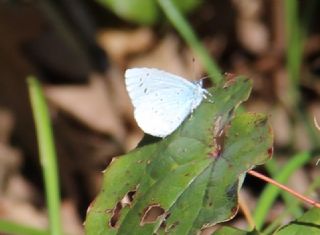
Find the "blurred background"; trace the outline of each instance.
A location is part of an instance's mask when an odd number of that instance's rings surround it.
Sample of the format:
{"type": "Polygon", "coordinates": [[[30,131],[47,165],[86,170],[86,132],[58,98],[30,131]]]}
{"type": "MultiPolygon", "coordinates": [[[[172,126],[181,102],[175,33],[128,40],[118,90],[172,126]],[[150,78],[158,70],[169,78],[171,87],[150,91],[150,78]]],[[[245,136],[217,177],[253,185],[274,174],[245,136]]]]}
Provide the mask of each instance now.
{"type": "MultiPolygon", "coordinates": [[[[0,0],[0,218],[44,229],[48,224],[43,184],[33,121],[27,88],[26,77],[32,73],[41,80],[50,109],[58,155],[64,230],[70,234],[83,234],[82,226],[88,206],[100,189],[102,173],[113,157],[123,154],[134,148],[143,135],[133,119],[132,107],[125,89],[123,74],[127,67],[157,67],[193,80],[210,75],[195,52],[165,15],[166,10],[159,6],[158,1],[144,0],[0,0]]],[[[248,76],[253,80],[254,87],[250,100],[244,104],[247,110],[268,113],[274,130],[275,140],[273,164],[280,169],[296,154],[307,151],[310,157],[291,176],[287,184],[303,194],[320,175],[317,165],[320,135],[313,121],[315,117],[320,123],[320,12],[318,0],[294,1],[293,8],[288,1],[268,0],[188,0],[184,1],[174,0],[176,7],[184,15],[208,53],[216,62],[222,72],[248,76]]],[[[242,193],[250,209],[254,208],[264,183],[252,177],[247,177],[242,193]]],[[[282,200],[278,199],[266,219],[271,222],[285,207],[282,200]]],[[[231,223],[240,227],[246,227],[241,211],[231,223]]],[[[319,200],[320,181],[311,192],[314,198],[319,200]]],[[[272,170],[261,166],[259,170],[272,176],[272,170]]],[[[205,86],[213,85],[208,78],[205,86]]],[[[292,219],[288,216],[282,220],[292,219]]]]}

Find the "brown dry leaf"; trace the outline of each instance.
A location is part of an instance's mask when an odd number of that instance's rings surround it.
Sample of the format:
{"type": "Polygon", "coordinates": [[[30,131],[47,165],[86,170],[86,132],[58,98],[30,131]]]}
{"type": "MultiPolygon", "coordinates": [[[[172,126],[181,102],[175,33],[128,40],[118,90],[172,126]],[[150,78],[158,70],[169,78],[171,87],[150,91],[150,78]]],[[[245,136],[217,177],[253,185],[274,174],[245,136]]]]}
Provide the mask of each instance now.
{"type": "Polygon", "coordinates": [[[312,54],[312,53],[320,51],[320,35],[311,35],[311,36],[307,38],[305,43],[304,52],[307,55],[312,54]]]}
{"type": "Polygon", "coordinates": [[[4,143],[8,143],[10,138],[11,133],[13,128],[14,120],[13,120],[14,118],[11,112],[8,110],[1,107],[0,108],[0,142],[4,143]]]}
{"type": "Polygon", "coordinates": [[[269,47],[269,33],[266,26],[262,23],[261,19],[262,17],[263,1],[251,0],[245,0],[237,1],[235,0],[234,3],[238,10],[239,16],[237,23],[237,27],[236,27],[239,39],[246,49],[256,54],[261,54],[267,51],[269,47]]]}
{"type": "Polygon", "coordinates": [[[128,54],[132,54],[144,51],[152,45],[154,41],[154,37],[151,29],[147,28],[140,28],[133,30],[109,30],[103,31],[98,34],[97,39],[101,47],[105,49],[112,61],[114,61],[119,64],[122,64],[124,59],[128,54]]]}
{"type": "Polygon", "coordinates": [[[30,202],[22,200],[18,200],[17,198],[13,198],[11,195],[5,196],[7,195],[2,195],[2,197],[0,197],[0,216],[1,218],[16,222],[17,223],[26,225],[31,226],[37,228],[46,228],[48,224],[46,213],[46,212],[35,209],[33,205],[30,202]]]}
{"type": "Polygon", "coordinates": [[[239,20],[237,30],[238,28],[238,35],[239,39],[245,48],[252,52],[256,54],[261,54],[266,52],[269,47],[269,35],[267,30],[265,26],[261,23],[256,21],[250,20],[239,20]]]}
{"type": "Polygon", "coordinates": [[[310,173],[301,168],[299,169],[298,169],[291,175],[287,184],[290,188],[299,193],[303,194],[307,191],[309,186],[311,185],[310,178],[308,175],[310,173]]]}
{"type": "MultiPolygon", "coordinates": [[[[269,211],[268,215],[267,216],[266,222],[269,223],[270,223],[277,219],[283,212],[284,211],[286,210],[286,206],[281,202],[276,202],[273,206],[269,211]]],[[[291,222],[294,218],[290,217],[290,215],[288,215],[282,219],[282,224],[287,224],[291,222]]]]}
{"type": "Polygon", "coordinates": [[[8,142],[11,137],[11,133],[13,128],[14,123],[12,114],[8,110],[0,109],[0,199],[2,194],[10,187],[10,180],[18,171],[22,163],[22,157],[21,152],[17,149],[10,146],[8,142]]]}
{"type": "Polygon", "coordinates": [[[276,145],[280,146],[284,146],[288,145],[291,137],[291,132],[290,121],[288,115],[285,110],[281,107],[279,106],[275,106],[271,112],[270,118],[271,124],[273,128],[274,134],[274,141],[276,145]]]}
{"type": "Polygon", "coordinates": [[[302,72],[303,76],[301,76],[301,82],[304,87],[306,87],[314,92],[319,96],[320,94],[320,84],[319,79],[320,77],[318,72],[320,67],[320,35],[313,35],[309,37],[308,37],[305,42],[304,53],[304,59],[305,57],[304,63],[302,68],[302,72]]]}
{"type": "Polygon", "coordinates": [[[246,107],[249,112],[264,112],[268,113],[270,109],[270,104],[265,101],[265,100],[258,98],[255,99],[251,101],[246,104],[246,107]]]}
{"type": "MultiPolygon", "coordinates": [[[[32,205],[30,201],[20,200],[17,198],[10,195],[4,197],[0,197],[0,217],[21,224],[41,229],[47,229],[48,223],[48,219],[45,211],[38,210],[32,205]]],[[[63,229],[67,234],[79,235],[84,234],[82,223],[75,206],[71,201],[62,201],[61,213],[63,229]]]]}
{"type": "Polygon", "coordinates": [[[62,203],[61,208],[61,212],[62,224],[64,232],[67,234],[81,235],[85,233],[84,232],[81,220],[80,219],[75,204],[71,201],[73,200],[64,200],[62,203]]]}
{"type": "Polygon", "coordinates": [[[125,137],[125,141],[122,141],[123,146],[126,151],[132,150],[143,137],[143,133],[139,127],[137,126],[136,122],[133,117],[133,107],[126,89],[125,84],[124,75],[124,71],[116,68],[116,66],[112,66],[108,72],[108,80],[110,87],[110,92],[112,93],[112,97],[114,97],[112,101],[115,108],[116,108],[117,112],[122,119],[126,126],[129,126],[129,129],[125,137]]]}
{"type": "Polygon", "coordinates": [[[124,71],[121,70],[116,68],[116,66],[112,66],[109,70],[107,75],[109,84],[110,84],[110,91],[115,98],[113,99],[113,103],[116,108],[118,113],[122,116],[127,119],[132,119],[133,107],[126,89],[124,77],[124,71]]]}
{"type": "Polygon", "coordinates": [[[237,8],[241,18],[246,19],[252,19],[260,17],[261,15],[263,5],[263,1],[261,0],[233,0],[233,2],[237,8]]]}
{"type": "Polygon", "coordinates": [[[307,149],[311,149],[311,145],[312,145],[310,141],[310,137],[308,134],[305,126],[304,123],[300,122],[298,122],[294,127],[294,145],[297,150],[299,150],[303,151],[307,149]]]}
{"type": "Polygon", "coordinates": [[[144,55],[138,56],[134,58],[128,62],[128,67],[151,67],[158,68],[183,77],[188,79],[193,80],[199,79],[201,74],[203,70],[194,55],[193,56],[189,50],[182,51],[179,39],[173,35],[169,35],[159,42],[159,44],[153,50],[148,53],[144,55]],[[195,63],[193,60],[195,57],[195,63]]]}
{"type": "Polygon", "coordinates": [[[289,85],[288,76],[286,71],[285,68],[279,68],[274,74],[274,82],[275,82],[274,86],[275,90],[274,91],[276,94],[278,100],[288,106],[292,103],[292,99],[290,99],[289,94],[289,85]]]}
{"type": "Polygon", "coordinates": [[[113,97],[109,94],[109,90],[106,83],[104,82],[103,78],[97,75],[91,76],[89,85],[69,85],[63,86],[45,85],[45,93],[50,102],[54,104],[56,107],[73,116],[90,128],[100,133],[109,134],[119,141],[123,140],[125,133],[125,131],[118,114],[112,103],[113,97]]]}
{"type": "Polygon", "coordinates": [[[35,204],[39,204],[42,200],[40,193],[33,185],[24,178],[24,176],[17,172],[13,174],[12,174],[8,180],[8,183],[6,188],[3,194],[3,196],[9,198],[13,201],[15,201],[19,203],[26,203],[31,205],[35,204]]]}
{"type": "Polygon", "coordinates": [[[20,166],[22,161],[20,151],[7,145],[0,142],[0,198],[1,196],[1,192],[3,192],[8,186],[8,182],[12,176],[13,175],[17,172],[20,166]]]}

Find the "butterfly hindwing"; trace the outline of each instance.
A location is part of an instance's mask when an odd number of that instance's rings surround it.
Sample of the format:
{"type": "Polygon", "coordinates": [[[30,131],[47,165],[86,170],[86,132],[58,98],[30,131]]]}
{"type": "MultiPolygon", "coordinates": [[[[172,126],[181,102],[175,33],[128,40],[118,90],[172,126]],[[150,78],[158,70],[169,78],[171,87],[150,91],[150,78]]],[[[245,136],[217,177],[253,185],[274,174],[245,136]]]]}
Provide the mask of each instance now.
{"type": "Polygon", "coordinates": [[[145,133],[160,137],[164,137],[172,133],[192,111],[195,107],[199,105],[203,97],[203,90],[199,84],[188,81],[180,77],[157,69],[143,68],[135,68],[133,69],[128,69],[125,74],[127,89],[135,110],[134,109],[135,118],[138,124],[145,133]]]}

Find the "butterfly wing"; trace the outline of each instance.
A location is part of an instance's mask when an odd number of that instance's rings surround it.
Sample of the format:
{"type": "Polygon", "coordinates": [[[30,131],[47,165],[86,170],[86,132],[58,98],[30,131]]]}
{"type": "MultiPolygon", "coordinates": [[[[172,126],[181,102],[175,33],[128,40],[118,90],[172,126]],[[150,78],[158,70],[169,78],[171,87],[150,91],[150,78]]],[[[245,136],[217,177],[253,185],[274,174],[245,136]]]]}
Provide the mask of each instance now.
{"type": "Polygon", "coordinates": [[[164,137],[172,133],[179,126],[195,107],[199,105],[203,97],[203,90],[200,85],[188,81],[180,77],[157,69],[143,68],[136,68],[132,69],[128,69],[125,74],[127,89],[135,109],[134,112],[135,118],[138,124],[143,131],[154,136],[164,137]]]}

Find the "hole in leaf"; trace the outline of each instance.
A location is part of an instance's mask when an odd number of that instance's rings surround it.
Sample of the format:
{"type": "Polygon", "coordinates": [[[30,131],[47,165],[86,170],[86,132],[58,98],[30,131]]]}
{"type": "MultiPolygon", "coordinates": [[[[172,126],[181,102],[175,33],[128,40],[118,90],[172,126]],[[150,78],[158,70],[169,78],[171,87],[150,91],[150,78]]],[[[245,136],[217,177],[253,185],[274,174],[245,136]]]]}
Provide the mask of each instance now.
{"type": "Polygon", "coordinates": [[[113,228],[116,228],[120,217],[121,211],[124,207],[131,207],[132,203],[132,202],[137,191],[138,186],[136,186],[135,189],[130,191],[126,193],[122,199],[118,202],[117,202],[116,206],[112,209],[107,210],[107,213],[112,213],[112,215],[109,221],[109,226],[113,228]]]}
{"type": "Polygon", "coordinates": [[[158,204],[151,204],[153,205],[149,205],[146,209],[145,207],[144,212],[140,222],[140,225],[143,226],[143,225],[152,223],[156,222],[158,218],[164,215],[165,215],[165,210],[158,204]]]}
{"type": "Polygon", "coordinates": [[[165,229],[165,234],[169,234],[173,233],[176,228],[180,223],[179,221],[175,221],[172,223],[167,225],[167,227],[165,229]]]}
{"type": "Polygon", "coordinates": [[[165,215],[165,217],[161,223],[160,226],[160,228],[165,230],[167,232],[166,226],[167,227],[166,221],[170,216],[172,214],[168,213],[165,213],[164,217],[165,215]]]}
{"type": "Polygon", "coordinates": [[[131,207],[132,203],[132,202],[137,191],[136,189],[131,191],[130,191],[124,196],[120,202],[121,202],[121,204],[122,208],[126,206],[127,206],[131,207]]]}
{"type": "Polygon", "coordinates": [[[116,228],[117,223],[119,219],[121,210],[122,209],[121,204],[122,203],[118,202],[113,210],[109,211],[113,214],[112,215],[109,221],[109,226],[113,228],[116,228]]]}

